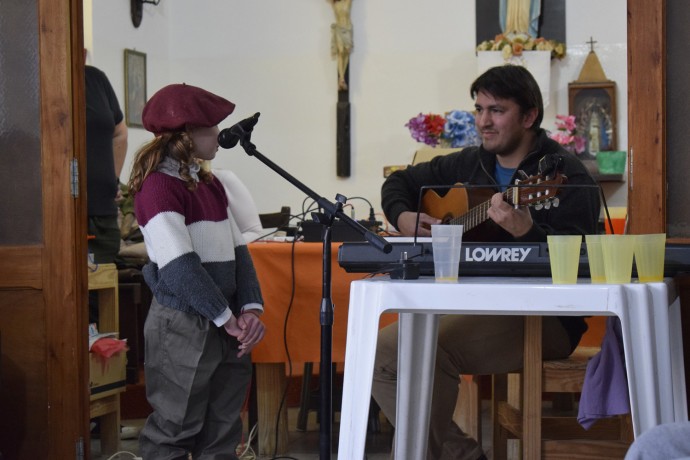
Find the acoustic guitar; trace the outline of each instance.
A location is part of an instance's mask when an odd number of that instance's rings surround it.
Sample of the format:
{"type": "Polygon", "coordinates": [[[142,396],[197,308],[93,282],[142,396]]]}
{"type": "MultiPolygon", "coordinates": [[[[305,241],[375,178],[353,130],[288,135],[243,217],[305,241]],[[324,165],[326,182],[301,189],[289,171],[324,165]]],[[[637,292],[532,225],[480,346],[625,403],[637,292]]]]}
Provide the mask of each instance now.
{"type": "MultiPolygon", "coordinates": [[[[494,190],[490,188],[463,188],[463,183],[457,183],[458,188],[450,188],[445,195],[441,197],[435,190],[427,190],[421,200],[422,212],[441,220],[443,224],[463,225],[464,240],[471,241],[496,241],[491,238],[491,227],[479,226],[490,221],[487,213],[494,190]]],[[[517,180],[515,185],[508,188],[503,194],[503,200],[515,206],[528,206],[537,209],[557,207],[559,203],[558,193],[561,185],[567,181],[567,177],[556,171],[554,178],[542,175],[530,176],[523,180],[517,180]]],[[[497,225],[492,223],[495,231],[497,225]]]]}

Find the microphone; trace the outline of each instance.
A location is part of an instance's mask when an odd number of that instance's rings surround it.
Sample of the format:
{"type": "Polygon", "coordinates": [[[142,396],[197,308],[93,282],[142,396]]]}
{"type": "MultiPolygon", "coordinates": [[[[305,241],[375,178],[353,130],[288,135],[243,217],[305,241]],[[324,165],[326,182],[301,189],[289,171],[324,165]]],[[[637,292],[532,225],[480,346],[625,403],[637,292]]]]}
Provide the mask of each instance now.
{"type": "Polygon", "coordinates": [[[260,113],[258,112],[252,116],[242,120],[229,128],[223,129],[218,136],[218,143],[220,147],[227,149],[233,148],[238,142],[246,137],[250,136],[254,126],[257,124],[260,113]]]}

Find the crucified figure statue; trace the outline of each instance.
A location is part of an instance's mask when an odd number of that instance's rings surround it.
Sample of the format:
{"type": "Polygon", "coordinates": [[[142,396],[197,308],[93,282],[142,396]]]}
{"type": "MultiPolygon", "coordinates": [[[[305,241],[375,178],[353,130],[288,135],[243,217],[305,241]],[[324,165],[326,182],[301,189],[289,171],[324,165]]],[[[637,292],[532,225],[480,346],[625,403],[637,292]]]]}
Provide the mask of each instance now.
{"type": "Polygon", "coordinates": [[[338,74],[338,84],[339,90],[347,90],[347,83],[345,79],[345,73],[347,69],[349,61],[349,55],[353,47],[352,24],[350,17],[350,13],[352,0],[329,0],[332,5],[335,14],[336,22],[331,25],[332,34],[331,41],[331,55],[337,58],[338,74]]]}

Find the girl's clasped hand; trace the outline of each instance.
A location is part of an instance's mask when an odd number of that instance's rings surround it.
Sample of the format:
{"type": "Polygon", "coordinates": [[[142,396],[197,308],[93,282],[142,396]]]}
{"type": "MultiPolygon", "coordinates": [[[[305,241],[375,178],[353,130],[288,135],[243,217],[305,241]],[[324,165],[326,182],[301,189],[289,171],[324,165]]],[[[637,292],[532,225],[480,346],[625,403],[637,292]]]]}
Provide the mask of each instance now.
{"type": "Polygon", "coordinates": [[[227,333],[232,336],[237,338],[240,343],[238,357],[240,357],[251,352],[254,347],[263,339],[265,332],[265,326],[259,318],[258,314],[250,310],[242,313],[238,318],[233,317],[225,323],[224,327],[227,333]]]}

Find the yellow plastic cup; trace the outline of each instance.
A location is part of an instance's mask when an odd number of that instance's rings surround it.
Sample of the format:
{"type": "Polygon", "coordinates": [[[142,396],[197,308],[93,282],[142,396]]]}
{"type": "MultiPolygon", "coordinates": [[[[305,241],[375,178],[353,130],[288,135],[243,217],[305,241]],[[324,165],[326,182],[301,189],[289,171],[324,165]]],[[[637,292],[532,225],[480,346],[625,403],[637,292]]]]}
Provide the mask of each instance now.
{"type": "Polygon", "coordinates": [[[632,267],[634,248],[635,235],[602,235],[602,250],[606,279],[606,283],[611,284],[626,284],[631,282],[632,276],[632,267]]]}
{"type": "Polygon", "coordinates": [[[659,282],[663,280],[664,274],[665,247],[666,235],[664,232],[659,234],[645,234],[635,235],[634,250],[634,256],[638,277],[640,282],[659,282]]]}
{"type": "Polygon", "coordinates": [[[576,284],[579,264],[580,254],[582,239],[582,235],[547,235],[547,241],[552,278],[553,284],[576,284]]]}
{"type": "Polygon", "coordinates": [[[606,283],[606,277],[603,258],[601,239],[602,235],[585,235],[591,282],[594,284],[602,284],[606,283]]]}

